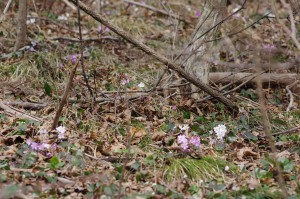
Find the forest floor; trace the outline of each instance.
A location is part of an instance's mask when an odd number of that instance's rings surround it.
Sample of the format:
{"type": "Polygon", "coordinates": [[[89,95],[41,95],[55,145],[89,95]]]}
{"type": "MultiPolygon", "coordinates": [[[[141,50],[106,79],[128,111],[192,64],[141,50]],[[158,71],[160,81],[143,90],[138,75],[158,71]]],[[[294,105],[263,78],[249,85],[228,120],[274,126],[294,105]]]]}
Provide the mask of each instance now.
{"type": "MultiPolygon", "coordinates": [[[[110,30],[82,12],[81,26],[83,37],[83,60],[85,70],[79,65],[67,103],[64,107],[56,129],[50,130],[71,71],[80,58],[80,50],[78,29],[77,12],[58,0],[50,10],[46,7],[42,10],[40,4],[33,5],[31,0],[29,4],[28,32],[29,44],[24,48],[11,54],[16,36],[15,25],[16,5],[12,5],[0,27],[0,100],[0,198],[275,198],[285,198],[278,185],[278,174],[269,144],[265,136],[255,82],[250,81],[237,89],[238,83],[229,84],[223,91],[235,90],[227,96],[240,107],[237,116],[216,100],[195,100],[190,97],[189,83],[170,70],[165,70],[165,66],[118,36],[110,30]],[[156,85],[161,76],[161,81],[156,85]]],[[[295,45],[271,16],[263,17],[270,7],[267,2],[257,5],[253,3],[246,3],[246,8],[223,24],[221,30],[224,36],[243,28],[244,31],[214,42],[222,46],[218,52],[211,51],[214,63],[211,72],[242,72],[242,66],[258,63],[273,66],[289,64],[290,68],[273,72],[279,74],[299,74],[299,69],[294,66],[298,63],[295,45]],[[255,25],[245,28],[256,21],[255,25]]],[[[105,2],[100,11],[104,16],[158,52],[179,63],[175,58],[189,39],[200,13],[196,1],[185,3],[179,0],[166,3],[145,1],[148,5],[182,15],[190,24],[179,22],[174,18],[161,15],[154,11],[120,1],[105,2]]],[[[277,151],[276,157],[282,170],[289,198],[300,198],[300,147],[299,130],[300,120],[299,97],[286,82],[264,82],[264,89],[269,117],[277,151]],[[295,94],[293,99],[290,92],[295,94]]],[[[210,84],[218,90],[226,84],[215,81],[210,84]]],[[[228,7],[228,14],[232,13],[239,5],[234,3],[228,7]]],[[[256,73],[255,69],[249,67],[245,72],[256,73]]]]}

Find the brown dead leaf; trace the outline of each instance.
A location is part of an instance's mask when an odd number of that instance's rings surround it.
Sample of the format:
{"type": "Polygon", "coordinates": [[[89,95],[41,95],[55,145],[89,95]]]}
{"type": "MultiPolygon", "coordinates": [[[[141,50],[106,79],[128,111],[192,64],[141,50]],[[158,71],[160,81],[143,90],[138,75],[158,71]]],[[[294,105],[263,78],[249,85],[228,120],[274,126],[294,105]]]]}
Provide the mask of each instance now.
{"type": "Polygon", "coordinates": [[[283,151],[279,153],[276,154],[276,158],[278,159],[279,158],[289,158],[291,154],[289,151],[285,150],[286,151],[283,151]]]}
{"type": "Polygon", "coordinates": [[[146,130],[142,128],[134,127],[131,126],[130,129],[130,136],[132,140],[132,144],[136,144],[136,143],[140,142],[140,141],[143,137],[147,135],[147,131],[146,130]]]}
{"type": "Polygon", "coordinates": [[[243,160],[248,158],[249,157],[253,157],[251,158],[257,159],[259,158],[259,154],[255,152],[250,148],[248,147],[244,147],[246,148],[239,149],[237,153],[237,158],[242,161],[243,160]]]}
{"type": "Polygon", "coordinates": [[[163,139],[166,135],[166,133],[162,131],[157,131],[153,133],[152,138],[153,141],[159,141],[163,139]]]}
{"type": "Polygon", "coordinates": [[[103,117],[105,121],[110,122],[115,122],[116,121],[116,117],[115,114],[107,114],[103,117]]]}
{"type": "Polygon", "coordinates": [[[116,143],[114,144],[110,147],[110,151],[114,153],[120,150],[122,150],[126,149],[126,146],[124,144],[120,143],[116,143]]]}
{"type": "Polygon", "coordinates": [[[106,121],[104,122],[103,122],[99,131],[100,134],[104,133],[106,130],[108,126],[108,122],[106,121]]]}

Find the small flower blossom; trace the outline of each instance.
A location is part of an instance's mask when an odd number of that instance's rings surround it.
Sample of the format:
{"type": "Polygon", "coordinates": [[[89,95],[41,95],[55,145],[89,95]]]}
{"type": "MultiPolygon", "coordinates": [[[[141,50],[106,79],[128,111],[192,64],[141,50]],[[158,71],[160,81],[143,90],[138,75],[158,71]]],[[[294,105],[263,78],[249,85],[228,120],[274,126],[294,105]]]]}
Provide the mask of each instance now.
{"type": "Polygon", "coordinates": [[[173,111],[174,109],[174,112],[177,108],[177,106],[175,105],[171,107],[173,111]]]}
{"type": "Polygon", "coordinates": [[[227,134],[227,130],[225,125],[219,125],[215,127],[214,126],[214,131],[216,134],[218,140],[223,140],[223,137],[224,139],[226,132],[227,134]]]}
{"type": "Polygon", "coordinates": [[[121,85],[125,85],[129,83],[130,82],[130,78],[126,75],[122,78],[124,79],[121,79],[120,83],[121,85]]]}
{"type": "Polygon", "coordinates": [[[102,31],[102,27],[100,26],[98,26],[97,30],[100,34],[102,31]]]}
{"type": "Polygon", "coordinates": [[[180,135],[177,137],[177,141],[181,148],[184,150],[188,149],[188,140],[185,135],[180,135]]]}
{"type": "Polygon", "coordinates": [[[52,147],[50,146],[52,145],[45,143],[34,142],[29,139],[29,140],[26,141],[26,144],[32,149],[30,150],[39,151],[43,151],[47,149],[49,149],[52,147]]]}
{"type": "Polygon", "coordinates": [[[31,144],[29,145],[31,149],[36,151],[39,150],[39,143],[35,142],[31,142],[31,144]]]}
{"type": "Polygon", "coordinates": [[[57,150],[57,144],[55,143],[50,147],[54,150],[57,150]]]}
{"type": "Polygon", "coordinates": [[[59,15],[57,19],[61,21],[65,21],[68,20],[68,16],[66,15],[60,15],[60,17],[59,15]]]}
{"type": "Polygon", "coordinates": [[[188,141],[185,135],[179,135],[177,138],[178,143],[180,144],[188,141]]]}
{"type": "Polygon", "coordinates": [[[187,131],[189,128],[188,124],[183,124],[185,125],[179,125],[179,129],[182,131],[187,131]]]}
{"type": "Polygon", "coordinates": [[[200,17],[201,15],[201,13],[198,9],[196,12],[196,17],[200,17]]]}
{"type": "Polygon", "coordinates": [[[32,24],[36,22],[35,18],[31,18],[25,22],[27,23],[25,24],[32,24]]]}
{"type": "Polygon", "coordinates": [[[198,136],[192,136],[189,140],[190,143],[196,147],[200,147],[200,137],[198,136]]]}
{"type": "Polygon", "coordinates": [[[45,155],[49,158],[53,157],[52,156],[52,153],[49,152],[45,155]]]}
{"type": "Polygon", "coordinates": [[[62,126],[57,127],[56,129],[58,133],[58,138],[60,139],[64,139],[65,137],[64,133],[66,132],[66,128],[62,126]]]}
{"type": "Polygon", "coordinates": [[[230,167],[229,169],[229,166],[226,165],[224,169],[225,171],[229,171],[230,167]]]}
{"type": "Polygon", "coordinates": [[[264,44],[263,47],[264,49],[270,52],[276,49],[275,45],[271,44],[273,45],[269,44],[264,44]]]}
{"type": "Polygon", "coordinates": [[[145,87],[145,84],[142,82],[138,84],[138,87],[143,88],[145,87]]]}
{"type": "Polygon", "coordinates": [[[72,55],[71,60],[72,63],[75,64],[77,60],[77,56],[76,55],[72,55]]]}

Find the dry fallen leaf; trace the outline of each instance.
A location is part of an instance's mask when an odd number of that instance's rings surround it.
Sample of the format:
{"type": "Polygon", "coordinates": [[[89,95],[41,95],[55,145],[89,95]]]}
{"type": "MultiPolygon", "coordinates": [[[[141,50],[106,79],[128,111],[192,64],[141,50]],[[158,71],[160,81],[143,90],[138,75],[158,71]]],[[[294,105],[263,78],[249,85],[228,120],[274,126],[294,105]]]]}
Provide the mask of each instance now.
{"type": "Polygon", "coordinates": [[[243,160],[248,158],[251,157],[255,159],[258,159],[259,158],[259,154],[255,152],[251,149],[247,147],[244,148],[240,149],[239,149],[237,153],[237,158],[242,161],[243,160]]]}

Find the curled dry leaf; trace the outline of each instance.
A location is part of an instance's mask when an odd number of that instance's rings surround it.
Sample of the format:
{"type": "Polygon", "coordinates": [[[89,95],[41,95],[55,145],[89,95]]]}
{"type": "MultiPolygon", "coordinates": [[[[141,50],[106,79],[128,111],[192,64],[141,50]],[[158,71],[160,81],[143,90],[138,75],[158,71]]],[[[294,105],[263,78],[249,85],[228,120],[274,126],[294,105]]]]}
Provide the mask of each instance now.
{"type": "Polygon", "coordinates": [[[243,160],[248,158],[249,157],[253,157],[251,158],[257,159],[259,158],[259,154],[255,152],[251,149],[248,147],[244,147],[246,148],[239,149],[237,153],[237,158],[242,161],[243,160]]]}
{"type": "Polygon", "coordinates": [[[143,137],[147,135],[147,131],[145,129],[136,127],[130,127],[130,135],[132,142],[132,144],[136,144],[136,143],[140,142],[140,141],[143,137]]]}
{"type": "Polygon", "coordinates": [[[153,141],[159,141],[163,139],[166,135],[167,134],[163,131],[157,131],[153,133],[152,137],[151,137],[153,141]]]}
{"type": "Polygon", "coordinates": [[[279,158],[289,158],[291,154],[289,151],[285,150],[286,151],[283,151],[279,153],[276,154],[276,158],[278,159],[279,158]]]}

